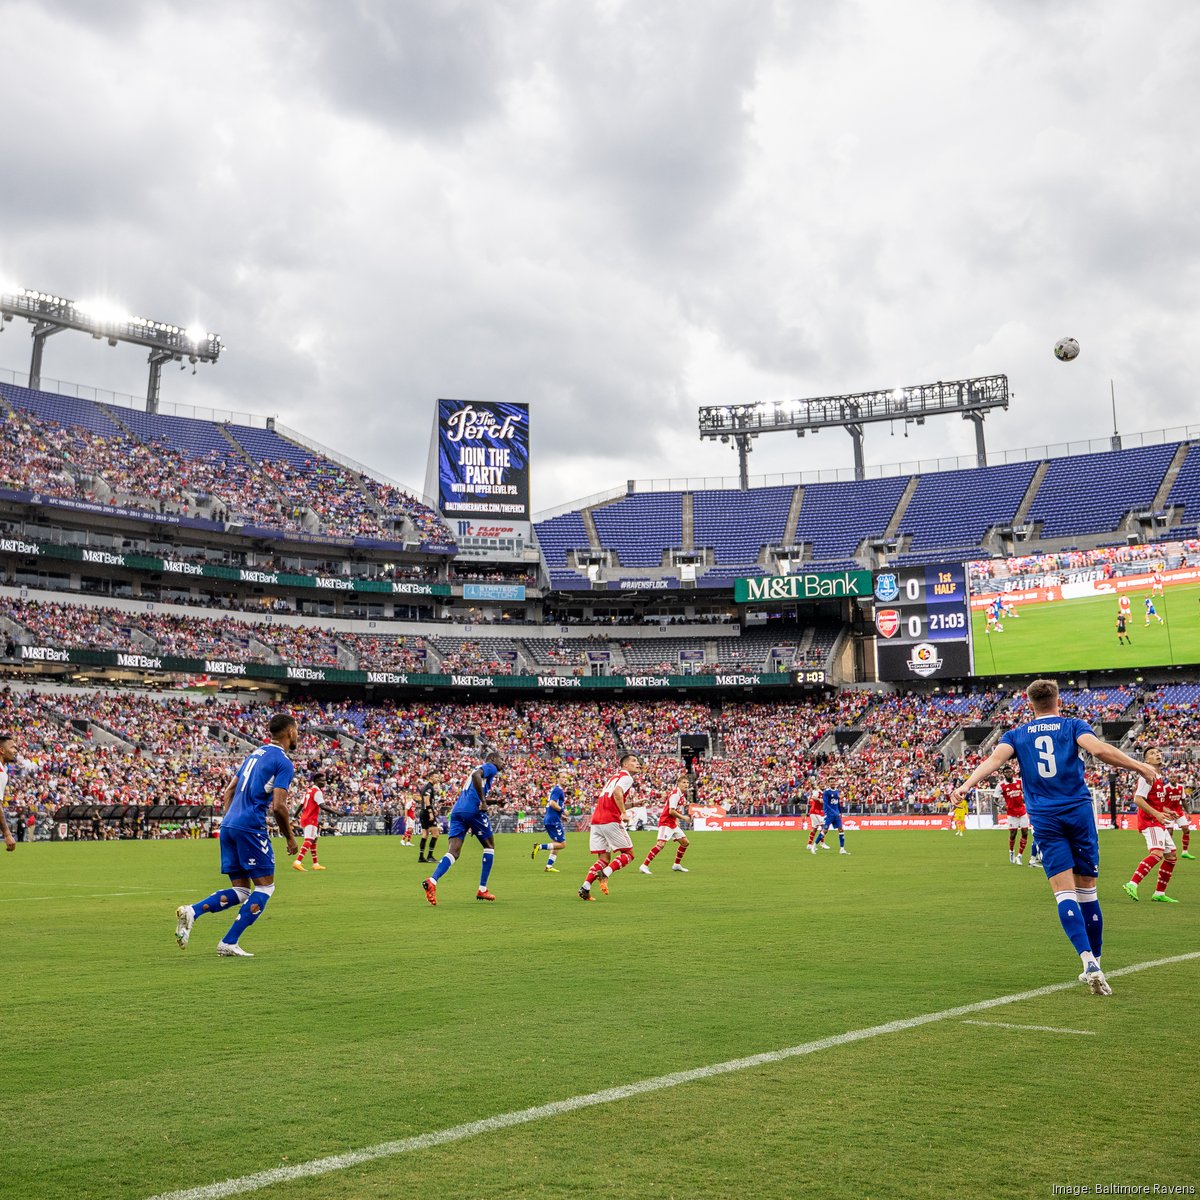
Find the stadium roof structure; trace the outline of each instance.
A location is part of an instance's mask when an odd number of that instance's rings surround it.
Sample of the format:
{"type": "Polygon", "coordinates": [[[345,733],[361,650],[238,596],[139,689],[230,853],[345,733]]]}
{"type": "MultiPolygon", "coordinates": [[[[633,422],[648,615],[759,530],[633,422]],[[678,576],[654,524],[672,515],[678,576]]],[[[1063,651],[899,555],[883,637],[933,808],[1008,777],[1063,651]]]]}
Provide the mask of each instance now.
{"type": "Polygon", "coordinates": [[[66,330],[88,333],[96,340],[105,339],[112,348],[122,342],[149,348],[149,374],[145,409],[151,413],[157,412],[161,380],[161,368],[166,362],[216,363],[224,347],[220,336],[199,327],[184,327],[127,314],[110,301],[79,302],[36,290],[0,285],[0,321],[6,324],[16,317],[22,317],[32,324],[33,347],[29,375],[29,388],[40,389],[43,351],[46,339],[66,330]]]}
{"type": "Polygon", "coordinates": [[[928,417],[957,414],[975,424],[977,465],[987,466],[983,422],[987,411],[997,408],[1008,409],[1010,397],[1006,375],[991,376],[816,398],[701,407],[699,414],[699,437],[734,443],[739,455],[740,487],[748,488],[748,457],[753,439],[763,433],[793,431],[800,437],[827,427],[841,427],[851,434],[854,445],[855,479],[865,479],[864,424],[900,420],[923,424],[928,417]]]}

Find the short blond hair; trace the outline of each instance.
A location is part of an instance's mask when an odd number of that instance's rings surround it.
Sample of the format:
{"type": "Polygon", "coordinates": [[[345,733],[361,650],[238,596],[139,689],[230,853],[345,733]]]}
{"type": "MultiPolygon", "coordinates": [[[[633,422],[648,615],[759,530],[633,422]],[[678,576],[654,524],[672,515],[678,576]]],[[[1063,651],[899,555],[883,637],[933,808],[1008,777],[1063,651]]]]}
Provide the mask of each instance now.
{"type": "Polygon", "coordinates": [[[1057,683],[1054,679],[1041,678],[1031,682],[1026,689],[1026,697],[1035,711],[1046,711],[1053,708],[1057,702],[1059,695],[1059,688],[1057,683]]]}

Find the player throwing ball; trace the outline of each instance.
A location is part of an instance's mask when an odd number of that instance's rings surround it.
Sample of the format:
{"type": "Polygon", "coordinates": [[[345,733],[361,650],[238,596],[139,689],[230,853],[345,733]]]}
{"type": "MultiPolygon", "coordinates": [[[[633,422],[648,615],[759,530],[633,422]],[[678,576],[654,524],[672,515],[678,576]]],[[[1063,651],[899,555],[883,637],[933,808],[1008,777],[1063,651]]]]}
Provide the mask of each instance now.
{"type": "Polygon", "coordinates": [[[1101,968],[1102,916],[1097,894],[1099,851],[1094,811],[1084,772],[1083,751],[1109,765],[1138,773],[1149,785],[1159,777],[1156,769],[1148,763],[1139,763],[1097,737],[1085,721],[1060,715],[1058,684],[1051,679],[1035,679],[1025,691],[1033,712],[1033,719],[1004,734],[996,748],[952,794],[959,799],[1015,756],[1019,763],[1026,804],[1036,829],[1044,870],[1053,891],[1060,921],[1084,967],[1080,979],[1094,995],[1113,994],[1101,968]]]}
{"type": "Polygon", "coordinates": [[[590,852],[597,856],[578,892],[581,900],[592,901],[591,885],[598,880],[600,889],[604,894],[608,894],[607,879],[615,872],[630,864],[634,857],[631,838],[623,822],[627,798],[634,787],[635,777],[640,770],[640,762],[636,755],[627,753],[620,759],[620,769],[609,779],[597,800],[590,822],[590,852]]]}
{"type": "Polygon", "coordinates": [[[689,781],[686,772],[678,777],[675,788],[670,794],[660,815],[656,842],[639,868],[640,873],[651,875],[649,865],[670,841],[677,842],[676,857],[671,870],[687,874],[688,868],[682,866],[682,860],[690,844],[679,824],[686,800],[689,781]]]}

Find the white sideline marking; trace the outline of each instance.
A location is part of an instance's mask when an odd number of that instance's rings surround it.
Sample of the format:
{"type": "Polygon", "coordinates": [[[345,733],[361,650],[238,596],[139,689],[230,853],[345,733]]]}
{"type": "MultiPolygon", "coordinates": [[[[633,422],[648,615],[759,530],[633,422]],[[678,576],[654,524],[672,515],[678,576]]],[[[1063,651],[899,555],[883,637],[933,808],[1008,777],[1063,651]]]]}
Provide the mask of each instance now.
{"type": "Polygon", "coordinates": [[[1065,1034],[1074,1034],[1090,1036],[1097,1036],[1095,1031],[1073,1029],[1036,1025],[1013,1024],[1013,1023],[970,1020],[965,1020],[961,1023],[968,1025],[994,1027],[1015,1030],[1035,1031],[1065,1034]]]}
{"type": "Polygon", "coordinates": [[[64,896],[28,896],[0,899],[0,903],[27,903],[46,900],[79,900],[89,898],[104,898],[130,896],[145,896],[146,892],[143,888],[135,891],[125,891],[114,893],[104,893],[64,896]]]}
{"type": "MultiPolygon", "coordinates": [[[[353,1151],[179,1191],[158,1194],[150,1200],[219,1200],[292,1180],[313,1177],[420,1150],[652,1092],[813,1053],[832,1048],[1074,988],[1082,987],[1074,980],[826,1037],[796,1046],[678,1072],[470,1122],[439,1131],[383,1143],[353,1151]]],[[[1158,967],[1200,959],[1200,951],[1139,963],[1105,973],[1110,979],[1158,967]]]]}

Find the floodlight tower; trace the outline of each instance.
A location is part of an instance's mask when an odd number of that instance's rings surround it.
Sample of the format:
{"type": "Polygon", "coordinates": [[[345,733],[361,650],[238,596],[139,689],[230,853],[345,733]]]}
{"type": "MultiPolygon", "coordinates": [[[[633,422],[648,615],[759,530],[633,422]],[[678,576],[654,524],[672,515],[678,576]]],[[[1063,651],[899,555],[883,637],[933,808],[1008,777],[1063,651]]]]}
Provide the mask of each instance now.
{"type": "Polygon", "coordinates": [[[215,363],[224,348],[220,337],[199,327],[183,328],[170,324],[128,315],[109,301],[76,302],[51,294],[28,289],[0,287],[0,320],[6,323],[19,316],[32,323],[33,348],[30,361],[29,386],[34,390],[40,388],[44,346],[48,338],[66,330],[90,333],[94,340],[106,339],[111,348],[121,342],[148,347],[149,377],[147,391],[147,412],[157,412],[161,382],[161,368],[166,362],[215,363]]]}
{"type": "Polygon", "coordinates": [[[740,487],[748,488],[748,457],[752,440],[762,433],[793,431],[799,438],[827,427],[843,427],[853,439],[855,479],[865,478],[864,431],[865,424],[898,420],[923,425],[928,417],[958,414],[975,425],[977,465],[987,466],[983,421],[988,411],[997,408],[1008,409],[1010,397],[1006,375],[997,375],[971,379],[800,400],[703,407],[699,413],[699,437],[733,443],[738,451],[740,487]]]}

